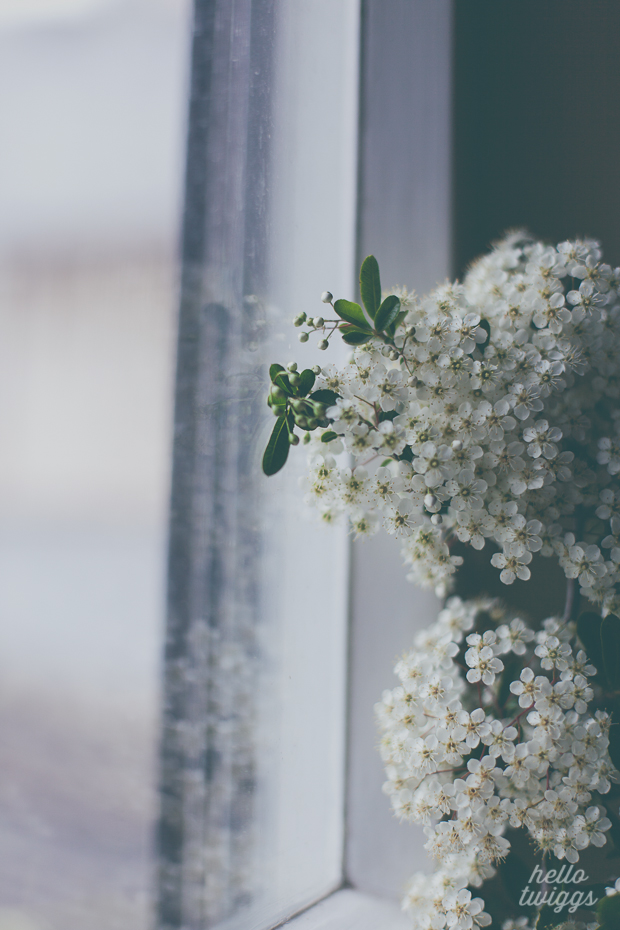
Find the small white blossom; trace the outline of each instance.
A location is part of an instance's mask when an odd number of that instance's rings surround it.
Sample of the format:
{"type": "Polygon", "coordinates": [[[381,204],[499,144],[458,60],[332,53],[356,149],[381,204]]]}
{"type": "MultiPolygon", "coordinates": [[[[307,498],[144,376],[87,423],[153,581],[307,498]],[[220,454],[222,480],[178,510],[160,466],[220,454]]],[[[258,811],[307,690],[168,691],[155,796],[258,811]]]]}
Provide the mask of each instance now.
{"type": "Polygon", "coordinates": [[[501,569],[500,578],[505,584],[512,584],[517,578],[521,580],[529,580],[531,573],[528,566],[532,559],[532,555],[529,550],[521,551],[521,547],[510,543],[505,548],[503,553],[495,553],[491,560],[492,565],[501,569]]]}
{"type": "Polygon", "coordinates": [[[500,642],[501,653],[511,651],[518,655],[524,655],[527,648],[527,644],[533,640],[535,635],[533,630],[529,629],[523,621],[518,618],[514,618],[509,625],[502,625],[497,628],[497,635],[500,642]]]}

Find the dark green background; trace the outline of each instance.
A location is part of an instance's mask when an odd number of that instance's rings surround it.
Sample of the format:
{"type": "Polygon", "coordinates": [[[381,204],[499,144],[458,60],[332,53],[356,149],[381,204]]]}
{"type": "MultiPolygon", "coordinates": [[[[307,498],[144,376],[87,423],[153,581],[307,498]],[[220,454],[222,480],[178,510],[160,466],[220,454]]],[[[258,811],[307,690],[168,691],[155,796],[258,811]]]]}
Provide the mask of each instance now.
{"type": "Polygon", "coordinates": [[[594,236],[603,242],[605,258],[615,265],[620,264],[620,1],[614,0],[455,0],[454,47],[454,272],[460,276],[468,263],[509,227],[527,226],[535,236],[556,241],[576,236],[594,236]]]}

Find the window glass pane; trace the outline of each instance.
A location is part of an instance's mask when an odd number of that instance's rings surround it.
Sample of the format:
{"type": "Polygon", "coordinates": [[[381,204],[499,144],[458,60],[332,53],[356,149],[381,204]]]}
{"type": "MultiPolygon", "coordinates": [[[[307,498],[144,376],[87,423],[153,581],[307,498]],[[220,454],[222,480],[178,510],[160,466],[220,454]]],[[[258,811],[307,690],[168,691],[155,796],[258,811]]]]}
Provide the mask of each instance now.
{"type": "Polygon", "coordinates": [[[322,290],[353,296],[357,141],[358,3],[347,0],[284,0],[278,3],[198,3],[190,138],[184,279],[180,330],[163,767],[160,926],[268,927],[341,883],[344,805],[347,538],[344,529],[326,530],[305,515],[298,479],[306,468],[303,448],[293,449],[285,471],[268,479],[260,474],[261,455],[275,421],[265,404],[268,363],[311,365],[326,360],[322,352],[300,345],[291,319],[299,312],[320,315],[322,290]]]}
{"type": "Polygon", "coordinates": [[[184,145],[185,95],[190,4],[184,0],[20,0],[0,2],[0,104],[3,126],[0,142],[0,415],[3,451],[0,457],[0,726],[4,765],[0,793],[0,927],[6,930],[145,930],[151,925],[153,823],[156,813],[156,748],[163,609],[164,542],[168,492],[170,404],[176,279],[175,258],[184,145]]]}

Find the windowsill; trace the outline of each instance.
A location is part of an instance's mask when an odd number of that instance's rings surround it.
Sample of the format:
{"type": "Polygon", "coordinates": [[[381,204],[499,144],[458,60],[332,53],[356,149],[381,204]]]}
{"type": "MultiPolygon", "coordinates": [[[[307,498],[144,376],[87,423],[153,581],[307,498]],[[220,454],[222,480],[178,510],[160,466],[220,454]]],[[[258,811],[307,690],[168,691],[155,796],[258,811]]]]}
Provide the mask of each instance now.
{"type": "Polygon", "coordinates": [[[336,892],[284,924],[285,930],[410,930],[410,920],[400,911],[399,906],[395,903],[350,889],[344,889],[336,892]]]}

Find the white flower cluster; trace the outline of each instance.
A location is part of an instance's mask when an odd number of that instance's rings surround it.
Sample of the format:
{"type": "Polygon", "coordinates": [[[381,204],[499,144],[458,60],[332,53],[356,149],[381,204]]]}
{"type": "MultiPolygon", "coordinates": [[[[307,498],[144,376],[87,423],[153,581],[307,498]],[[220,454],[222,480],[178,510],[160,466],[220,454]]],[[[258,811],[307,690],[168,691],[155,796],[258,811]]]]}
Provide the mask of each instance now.
{"type": "Polygon", "coordinates": [[[620,271],[602,263],[599,245],[592,240],[543,245],[516,234],[504,240],[470,269],[462,283],[442,285],[421,301],[405,291],[397,291],[404,312],[392,338],[376,335],[355,349],[346,367],[324,366],[316,387],[333,391],[338,397],[327,411],[329,429],[312,437],[308,493],[328,521],[345,512],[358,534],[370,534],[381,526],[402,539],[405,560],[412,565],[411,579],[446,594],[459,559],[450,552],[456,539],[482,550],[488,540],[496,544],[491,560],[506,584],[529,577],[532,554],[557,555],[568,577],[578,578],[582,593],[609,613],[620,606],[615,587],[620,581],[620,395],[620,271]],[[340,465],[342,452],[348,453],[347,468],[340,465]]]}
{"type": "Polygon", "coordinates": [[[384,695],[376,710],[382,734],[381,749],[388,778],[384,787],[399,818],[425,825],[427,851],[440,863],[435,874],[414,876],[404,906],[415,913],[417,927],[437,930],[483,926],[491,922],[481,898],[472,898],[468,886],[478,887],[496,871],[493,864],[507,856],[511,845],[505,835],[507,828],[526,828],[538,849],[574,864],[588,845],[603,846],[611,823],[596,796],[608,793],[611,781],[620,778],[608,755],[610,716],[602,710],[591,714],[588,705],[594,695],[588,679],[597,673],[576,641],[574,626],[550,617],[536,633],[519,618],[510,618],[497,602],[488,600],[464,601],[456,597],[449,599],[436,622],[415,636],[414,648],[401,659],[395,669],[401,684],[384,695]],[[520,677],[511,682],[501,657],[519,656],[520,677]]]}

